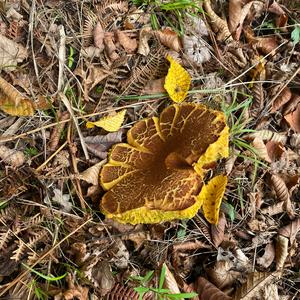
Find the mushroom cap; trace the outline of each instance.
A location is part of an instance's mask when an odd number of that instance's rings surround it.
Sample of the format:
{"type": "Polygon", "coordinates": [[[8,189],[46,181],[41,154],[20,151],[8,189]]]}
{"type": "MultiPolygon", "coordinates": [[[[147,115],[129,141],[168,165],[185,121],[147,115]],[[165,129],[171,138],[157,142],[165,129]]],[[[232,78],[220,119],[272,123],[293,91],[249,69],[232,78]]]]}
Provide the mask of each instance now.
{"type": "Polygon", "coordinates": [[[203,186],[203,177],[206,168],[219,158],[228,155],[228,130],[223,113],[208,108],[202,104],[184,103],[182,104],[174,104],[163,110],[159,118],[146,118],[136,123],[127,133],[127,143],[120,143],[113,146],[109,156],[108,162],[102,169],[100,175],[100,181],[103,188],[107,191],[100,202],[100,209],[107,217],[116,219],[121,222],[134,224],[141,223],[155,223],[174,219],[191,218],[198,212],[203,200],[199,195],[203,186]]]}

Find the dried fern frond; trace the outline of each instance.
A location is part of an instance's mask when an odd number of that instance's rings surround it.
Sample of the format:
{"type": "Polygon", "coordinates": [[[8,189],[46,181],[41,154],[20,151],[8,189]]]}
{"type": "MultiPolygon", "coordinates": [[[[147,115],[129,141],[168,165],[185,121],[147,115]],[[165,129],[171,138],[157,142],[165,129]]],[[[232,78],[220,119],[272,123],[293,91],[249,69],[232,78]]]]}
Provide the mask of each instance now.
{"type": "MultiPolygon", "coordinates": [[[[123,286],[123,285],[118,284],[109,292],[110,293],[106,295],[105,300],[125,300],[129,299],[134,300],[139,300],[139,294],[131,288],[127,286],[123,286]]],[[[144,300],[148,300],[153,299],[153,297],[150,293],[146,293],[143,297],[142,299],[144,300]]]]}
{"type": "Polygon", "coordinates": [[[10,205],[6,207],[5,208],[0,210],[0,225],[6,225],[6,223],[14,219],[16,216],[18,212],[18,211],[15,206],[11,205],[10,205]]]}
{"type": "Polygon", "coordinates": [[[167,74],[167,66],[165,58],[166,51],[164,47],[160,46],[159,47],[150,52],[146,58],[142,55],[139,56],[140,63],[135,66],[132,70],[129,78],[119,82],[119,86],[123,94],[132,94],[137,95],[141,93],[141,92],[149,81],[150,80],[156,79],[163,76],[167,74]]]}
{"type": "Polygon", "coordinates": [[[98,18],[96,14],[89,9],[87,8],[88,9],[84,9],[83,13],[85,17],[84,23],[83,26],[83,33],[82,31],[83,37],[83,46],[86,47],[92,45],[93,41],[93,31],[95,27],[98,20],[98,18]]]}
{"type": "Polygon", "coordinates": [[[125,63],[113,69],[113,75],[109,76],[106,82],[98,104],[97,105],[96,110],[100,108],[102,109],[112,104],[113,104],[113,100],[118,96],[120,95],[119,82],[124,79],[128,75],[129,71],[127,64],[127,62],[123,62],[125,63]]]}
{"type": "Polygon", "coordinates": [[[96,3],[97,15],[99,16],[99,20],[103,28],[103,29],[107,31],[112,29],[113,25],[120,16],[128,11],[128,3],[127,1],[117,0],[101,0],[97,5],[96,3]]]}
{"type": "Polygon", "coordinates": [[[257,118],[262,110],[264,106],[264,98],[265,100],[264,90],[263,86],[261,82],[259,82],[253,84],[252,92],[253,94],[253,101],[251,107],[250,115],[255,118],[257,118]]]}

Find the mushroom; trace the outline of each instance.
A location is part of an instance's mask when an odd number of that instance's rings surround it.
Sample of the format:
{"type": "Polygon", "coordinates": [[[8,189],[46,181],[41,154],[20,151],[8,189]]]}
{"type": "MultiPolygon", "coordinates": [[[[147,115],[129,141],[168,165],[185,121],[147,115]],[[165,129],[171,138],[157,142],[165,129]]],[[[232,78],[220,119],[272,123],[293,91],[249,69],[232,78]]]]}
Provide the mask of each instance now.
{"type": "MultiPolygon", "coordinates": [[[[176,219],[192,218],[197,212],[206,198],[210,200],[213,194],[219,198],[214,200],[217,206],[220,206],[226,184],[222,177],[214,177],[211,184],[205,185],[203,179],[206,172],[219,158],[228,156],[228,139],[229,131],[225,121],[225,117],[222,112],[210,109],[201,104],[184,103],[182,104],[174,104],[164,109],[159,117],[147,118],[137,122],[127,133],[127,143],[119,143],[113,146],[109,158],[108,163],[104,165],[100,173],[100,181],[103,188],[107,191],[102,198],[100,205],[100,209],[108,218],[112,218],[122,223],[136,224],[141,223],[156,223],[176,219]]],[[[209,221],[216,223],[219,215],[213,212],[209,221]]]]}

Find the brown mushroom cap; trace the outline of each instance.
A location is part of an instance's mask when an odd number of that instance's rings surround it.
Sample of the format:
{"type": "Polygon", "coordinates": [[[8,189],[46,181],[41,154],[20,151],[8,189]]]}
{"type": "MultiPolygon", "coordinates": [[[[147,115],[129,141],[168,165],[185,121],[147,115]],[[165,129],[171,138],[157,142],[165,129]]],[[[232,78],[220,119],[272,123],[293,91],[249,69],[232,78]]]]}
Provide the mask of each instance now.
{"type": "MultiPolygon", "coordinates": [[[[100,180],[104,189],[108,190],[102,199],[100,206],[103,213],[122,222],[137,223],[151,223],[170,219],[191,217],[196,213],[201,204],[197,199],[203,184],[201,173],[195,171],[195,166],[201,157],[212,151],[213,155],[209,155],[208,164],[215,160],[220,156],[224,155],[219,146],[211,149],[210,145],[215,145],[227,128],[223,113],[209,109],[205,106],[200,104],[185,103],[179,105],[175,104],[164,109],[159,118],[147,118],[136,123],[128,132],[128,144],[123,143],[117,144],[112,148],[108,162],[103,168],[100,175],[100,180]]],[[[227,148],[228,146],[228,133],[227,135],[227,148]]],[[[202,161],[200,167],[204,166],[202,161]]]]}

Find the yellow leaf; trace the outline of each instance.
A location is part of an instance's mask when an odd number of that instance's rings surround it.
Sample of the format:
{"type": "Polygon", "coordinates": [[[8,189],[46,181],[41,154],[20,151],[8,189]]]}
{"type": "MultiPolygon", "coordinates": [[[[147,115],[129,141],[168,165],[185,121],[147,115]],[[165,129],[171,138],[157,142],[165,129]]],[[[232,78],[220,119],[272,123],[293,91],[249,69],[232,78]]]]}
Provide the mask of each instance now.
{"type": "Polygon", "coordinates": [[[109,132],[114,132],[119,130],[121,126],[124,121],[126,110],[122,110],[116,114],[111,116],[104,117],[99,120],[95,122],[87,122],[86,125],[87,128],[92,128],[95,126],[100,127],[109,132]]]}
{"type": "Polygon", "coordinates": [[[205,217],[209,222],[213,224],[217,224],[219,219],[219,212],[223,196],[226,188],[227,182],[227,176],[221,175],[220,175],[211,179],[207,184],[208,185],[204,185],[198,197],[200,202],[202,202],[203,206],[203,210],[205,217]]]}
{"type": "Polygon", "coordinates": [[[26,98],[16,89],[9,83],[4,79],[0,77],[0,109],[1,109],[6,113],[15,116],[30,116],[34,114],[34,103],[30,100],[26,98]]]}
{"type": "Polygon", "coordinates": [[[173,101],[178,103],[183,101],[186,97],[189,89],[190,88],[191,78],[187,71],[175,60],[169,55],[168,54],[167,58],[170,63],[170,67],[167,74],[164,86],[168,93],[170,97],[173,101]]]}

